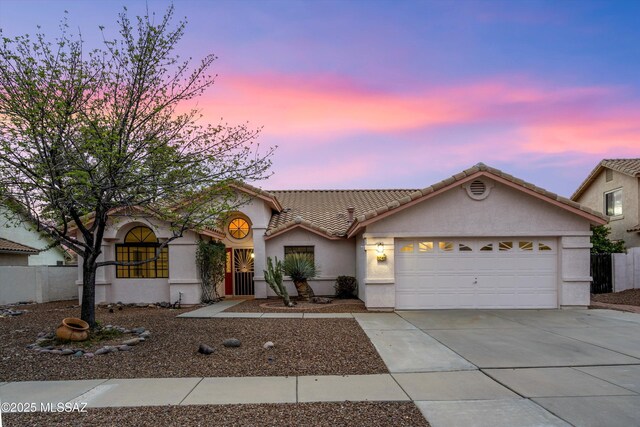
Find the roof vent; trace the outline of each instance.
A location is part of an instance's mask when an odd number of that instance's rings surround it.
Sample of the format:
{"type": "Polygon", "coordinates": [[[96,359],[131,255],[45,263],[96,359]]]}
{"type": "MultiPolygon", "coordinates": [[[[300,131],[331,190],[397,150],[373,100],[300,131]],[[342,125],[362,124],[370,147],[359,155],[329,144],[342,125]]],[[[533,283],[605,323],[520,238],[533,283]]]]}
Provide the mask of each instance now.
{"type": "Polygon", "coordinates": [[[347,210],[347,214],[348,222],[351,223],[354,221],[354,216],[355,208],[351,207],[348,207],[347,210]]]}
{"type": "Polygon", "coordinates": [[[476,180],[471,183],[469,187],[469,191],[474,195],[476,196],[480,196],[484,194],[486,190],[486,186],[484,182],[479,180],[476,180]]]}
{"type": "Polygon", "coordinates": [[[475,200],[482,200],[489,196],[490,189],[494,186],[490,183],[488,183],[481,179],[476,179],[470,183],[463,186],[467,192],[469,197],[475,200]]]}

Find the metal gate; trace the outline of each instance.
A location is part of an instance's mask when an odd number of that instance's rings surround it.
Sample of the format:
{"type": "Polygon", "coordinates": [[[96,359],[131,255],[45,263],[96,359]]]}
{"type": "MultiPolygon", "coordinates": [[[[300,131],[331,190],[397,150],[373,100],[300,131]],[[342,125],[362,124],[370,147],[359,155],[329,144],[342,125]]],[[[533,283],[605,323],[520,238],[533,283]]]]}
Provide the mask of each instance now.
{"type": "Polygon", "coordinates": [[[591,293],[596,294],[613,292],[612,255],[610,254],[591,254],[591,263],[590,261],[592,279],[591,286],[591,293]]]}
{"type": "Polygon", "coordinates": [[[254,266],[253,249],[233,249],[234,259],[234,277],[235,295],[254,295],[254,284],[253,280],[254,276],[254,266]]]}

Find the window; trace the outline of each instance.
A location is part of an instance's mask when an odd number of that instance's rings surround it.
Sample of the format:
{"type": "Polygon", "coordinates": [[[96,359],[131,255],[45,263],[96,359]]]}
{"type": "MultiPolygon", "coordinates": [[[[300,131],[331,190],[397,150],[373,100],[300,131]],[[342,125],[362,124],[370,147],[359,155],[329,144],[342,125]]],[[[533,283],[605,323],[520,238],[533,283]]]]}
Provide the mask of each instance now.
{"type": "MultiPolygon", "coordinates": [[[[144,261],[156,257],[157,249],[160,245],[153,231],[147,227],[139,226],[130,230],[125,237],[123,244],[116,244],[116,262],[135,262],[144,261]]],[[[161,251],[157,260],[151,261],[137,265],[120,265],[116,266],[116,278],[168,278],[168,248],[164,247],[161,251]]]]}
{"type": "Polygon", "coordinates": [[[538,245],[538,250],[541,251],[551,251],[552,249],[549,245],[540,242],[538,245]]]}
{"type": "Polygon", "coordinates": [[[414,250],[414,245],[413,243],[410,243],[403,245],[400,249],[401,252],[413,252],[414,250]]]}
{"type": "Polygon", "coordinates": [[[618,189],[604,194],[605,200],[605,211],[606,215],[611,216],[618,216],[623,214],[622,207],[622,189],[618,189]]]}
{"type": "Polygon", "coordinates": [[[520,241],[519,244],[519,249],[523,251],[533,251],[533,242],[531,241],[520,241]]]}
{"type": "Polygon", "coordinates": [[[228,231],[231,236],[236,239],[244,239],[249,234],[250,228],[249,223],[245,219],[241,218],[235,218],[230,222],[228,227],[228,231]]]}
{"type": "Polygon", "coordinates": [[[499,251],[509,251],[513,249],[513,242],[507,241],[503,241],[505,242],[499,242],[499,251]]]}
{"type": "Polygon", "coordinates": [[[284,256],[286,257],[287,255],[296,254],[305,254],[309,256],[310,256],[311,260],[315,262],[314,256],[314,246],[284,246],[284,256]]]}
{"type": "Polygon", "coordinates": [[[468,252],[472,251],[471,247],[468,246],[464,244],[460,243],[459,244],[459,249],[458,247],[459,252],[468,252]]]}
{"type": "Polygon", "coordinates": [[[444,252],[450,252],[454,250],[454,243],[452,242],[439,242],[439,249],[444,252]]]}
{"type": "Polygon", "coordinates": [[[493,243],[489,243],[481,247],[480,251],[493,251],[493,243]]]}
{"type": "Polygon", "coordinates": [[[434,248],[433,242],[431,241],[426,241],[422,242],[419,242],[418,248],[419,252],[432,252],[434,248]]]}

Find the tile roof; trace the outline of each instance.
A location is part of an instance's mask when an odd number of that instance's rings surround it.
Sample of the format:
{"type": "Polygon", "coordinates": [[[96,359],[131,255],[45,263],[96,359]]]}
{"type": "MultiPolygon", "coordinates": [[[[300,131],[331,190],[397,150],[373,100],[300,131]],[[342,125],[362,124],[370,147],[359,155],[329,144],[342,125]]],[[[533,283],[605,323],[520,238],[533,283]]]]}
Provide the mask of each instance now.
{"type": "Polygon", "coordinates": [[[329,237],[344,237],[349,225],[347,208],[354,207],[354,217],[407,196],[417,190],[411,189],[391,189],[387,190],[302,190],[268,191],[278,199],[283,208],[281,212],[272,215],[266,234],[269,237],[296,226],[301,226],[329,237]]]}
{"type": "Polygon", "coordinates": [[[571,197],[572,200],[575,200],[581,196],[583,192],[587,189],[604,168],[608,168],[633,177],[640,177],[640,158],[628,158],[626,159],[603,159],[591,172],[574,193],[571,197]]]}
{"type": "Polygon", "coordinates": [[[391,202],[386,205],[368,211],[356,217],[356,219],[347,231],[348,238],[355,235],[365,222],[369,223],[375,221],[377,217],[400,208],[405,205],[419,199],[428,197],[433,193],[437,192],[448,186],[464,180],[468,177],[481,173],[496,177],[538,194],[560,205],[572,209],[581,211],[606,223],[609,219],[602,214],[589,208],[583,206],[573,201],[517,178],[498,169],[486,165],[482,163],[479,163],[472,167],[424,189],[413,192],[409,195],[391,202]]]}
{"type": "Polygon", "coordinates": [[[0,237],[0,253],[5,253],[24,254],[28,255],[32,254],[36,254],[40,252],[39,250],[29,246],[23,245],[0,237]]]}
{"type": "Polygon", "coordinates": [[[640,224],[637,225],[626,231],[629,232],[640,232],[640,224]]]}
{"type": "Polygon", "coordinates": [[[270,191],[269,193],[277,198],[284,208],[282,212],[273,214],[266,233],[268,238],[298,226],[311,230],[330,238],[352,237],[362,227],[363,223],[404,206],[416,200],[430,195],[448,186],[480,173],[499,178],[542,196],[551,202],[571,210],[582,212],[603,222],[608,221],[607,217],[602,214],[563,197],[484,164],[480,163],[471,168],[424,189],[368,190],[306,190],[270,191]],[[347,207],[355,208],[353,224],[348,222],[347,207]]]}

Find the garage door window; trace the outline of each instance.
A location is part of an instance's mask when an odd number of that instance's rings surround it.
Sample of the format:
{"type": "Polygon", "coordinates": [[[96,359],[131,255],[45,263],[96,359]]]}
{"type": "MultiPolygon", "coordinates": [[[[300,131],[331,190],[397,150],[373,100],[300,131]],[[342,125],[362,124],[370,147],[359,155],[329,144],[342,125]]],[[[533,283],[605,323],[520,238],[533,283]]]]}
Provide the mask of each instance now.
{"type": "Polygon", "coordinates": [[[513,242],[509,241],[502,241],[500,242],[499,243],[499,251],[509,251],[513,249],[513,242]]]}
{"type": "Polygon", "coordinates": [[[440,251],[445,252],[452,252],[454,249],[454,243],[452,242],[439,242],[439,247],[440,251]]]}
{"type": "Polygon", "coordinates": [[[531,241],[520,241],[519,244],[519,249],[523,251],[533,251],[533,242],[531,241]]]}
{"type": "Polygon", "coordinates": [[[419,242],[418,247],[419,252],[432,252],[434,248],[434,245],[432,241],[422,241],[424,242],[419,242]]]}
{"type": "Polygon", "coordinates": [[[494,247],[493,244],[494,243],[490,243],[485,245],[480,248],[480,251],[487,252],[492,252],[494,247]]]}
{"type": "Polygon", "coordinates": [[[410,243],[403,245],[400,250],[402,252],[413,252],[414,250],[414,245],[413,243],[410,243]]]}
{"type": "Polygon", "coordinates": [[[541,251],[550,251],[553,249],[550,246],[544,243],[539,243],[539,247],[538,250],[541,251]]]}
{"type": "Polygon", "coordinates": [[[463,243],[459,243],[459,245],[458,250],[461,252],[471,252],[472,250],[472,248],[463,243]]]}

